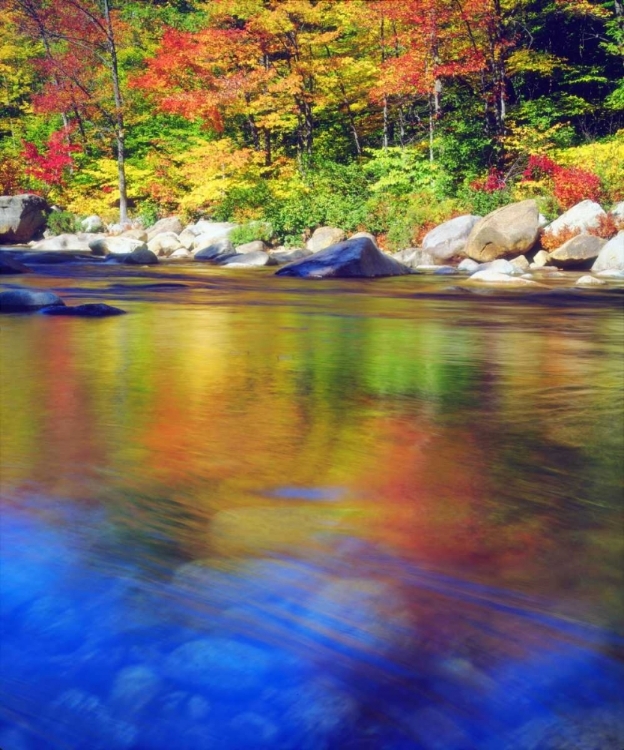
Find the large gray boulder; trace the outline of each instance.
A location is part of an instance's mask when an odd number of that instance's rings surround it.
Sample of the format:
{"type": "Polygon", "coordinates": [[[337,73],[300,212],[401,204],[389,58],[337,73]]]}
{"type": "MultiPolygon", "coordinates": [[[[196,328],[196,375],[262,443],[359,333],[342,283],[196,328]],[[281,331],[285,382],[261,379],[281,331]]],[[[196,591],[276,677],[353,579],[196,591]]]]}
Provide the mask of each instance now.
{"type": "Polygon", "coordinates": [[[256,240],[251,242],[245,243],[235,247],[236,253],[244,254],[256,252],[267,252],[267,247],[265,243],[261,240],[256,240]]]}
{"type": "Polygon", "coordinates": [[[88,246],[94,255],[103,255],[114,254],[125,255],[132,252],[137,249],[147,249],[147,245],[140,240],[128,237],[118,236],[111,236],[89,241],[88,246]]]}
{"type": "Polygon", "coordinates": [[[259,250],[224,257],[223,261],[217,260],[219,264],[225,267],[231,267],[246,268],[259,267],[273,265],[277,265],[277,261],[267,253],[259,250]]]}
{"type": "Polygon", "coordinates": [[[598,256],[602,247],[606,244],[606,240],[589,234],[579,234],[566,242],[554,251],[549,254],[548,263],[561,268],[583,268],[590,267],[592,263],[598,256]]]}
{"type": "Polygon", "coordinates": [[[624,271],[624,229],[603,246],[598,256],[591,269],[593,272],[614,271],[624,271]]]}
{"type": "Polygon", "coordinates": [[[161,219],[152,226],[147,229],[147,236],[148,242],[159,234],[167,232],[172,232],[178,235],[183,231],[183,225],[178,216],[172,216],[161,219]]]}
{"type": "Polygon", "coordinates": [[[606,216],[606,213],[598,203],[590,200],[584,200],[569,209],[544,228],[544,236],[557,236],[565,231],[580,232],[586,232],[590,229],[595,228],[599,225],[601,218],[606,216]]]}
{"type": "Polygon", "coordinates": [[[236,254],[234,248],[230,240],[223,238],[203,247],[194,253],[194,259],[200,261],[213,261],[220,256],[236,254]]]}
{"type": "Polygon", "coordinates": [[[55,294],[48,291],[36,289],[21,288],[0,292],[0,313],[23,312],[31,312],[49,306],[63,306],[64,302],[55,294]]]}
{"type": "Polygon", "coordinates": [[[469,236],[465,250],[465,254],[469,257],[480,262],[488,262],[501,257],[521,255],[530,250],[535,244],[538,238],[539,230],[539,213],[536,202],[532,200],[527,200],[502,207],[480,219],[474,226],[469,236]]]}
{"type": "Polygon", "coordinates": [[[274,250],[270,251],[270,255],[275,259],[278,264],[290,263],[299,259],[310,257],[313,253],[305,248],[292,248],[288,249],[283,247],[279,247],[274,250]]]}
{"type": "Polygon", "coordinates": [[[395,259],[409,268],[414,269],[420,266],[435,266],[434,258],[427,252],[421,248],[415,247],[410,247],[399,251],[391,256],[395,259]]]}
{"type": "Polygon", "coordinates": [[[318,227],[313,233],[311,237],[306,244],[307,249],[315,253],[345,240],[346,234],[343,229],[332,227],[318,227]]]}
{"type": "Polygon", "coordinates": [[[422,244],[422,248],[437,261],[443,262],[455,257],[463,257],[465,248],[472,229],[482,217],[473,215],[463,215],[445,222],[436,227],[425,235],[422,244]]]}
{"type": "Polygon", "coordinates": [[[0,244],[24,244],[41,235],[46,225],[47,216],[50,209],[44,198],[31,194],[0,197],[0,244]]]}
{"type": "Polygon", "coordinates": [[[305,278],[333,278],[362,277],[366,278],[403,275],[411,273],[406,266],[381,252],[370,239],[365,237],[341,242],[318,252],[308,258],[286,265],[275,273],[279,276],[287,276],[305,278]]]}

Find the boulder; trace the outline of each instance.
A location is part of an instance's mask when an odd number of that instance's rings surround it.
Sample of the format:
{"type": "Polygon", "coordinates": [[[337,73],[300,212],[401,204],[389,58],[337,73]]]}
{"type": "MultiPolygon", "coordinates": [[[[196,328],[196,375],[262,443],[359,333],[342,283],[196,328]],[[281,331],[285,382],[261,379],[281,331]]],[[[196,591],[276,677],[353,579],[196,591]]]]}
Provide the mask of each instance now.
{"type": "Polygon", "coordinates": [[[280,247],[273,251],[270,251],[270,255],[275,259],[278,264],[290,263],[296,260],[312,256],[312,252],[304,248],[295,248],[287,249],[283,247],[280,247]]]}
{"type": "Polygon", "coordinates": [[[532,200],[527,200],[502,207],[482,218],[474,226],[469,237],[464,251],[467,256],[480,262],[485,262],[506,256],[514,256],[525,253],[535,245],[539,234],[539,214],[536,202],[532,200]]]}
{"type": "Polygon", "coordinates": [[[193,231],[196,236],[207,235],[211,236],[213,240],[223,238],[227,238],[233,229],[237,228],[241,225],[230,222],[217,222],[203,219],[188,227],[189,231],[193,231]]]}
{"type": "Polygon", "coordinates": [[[101,238],[90,234],[74,234],[66,233],[41,240],[31,245],[32,250],[49,251],[60,251],[65,250],[85,252],[90,252],[91,249],[88,243],[101,238]]]}
{"type": "Polygon", "coordinates": [[[621,270],[617,269],[605,269],[607,270],[597,272],[597,277],[615,280],[624,280],[624,269],[621,270]]]}
{"type": "Polygon", "coordinates": [[[530,265],[531,269],[541,268],[547,265],[549,258],[549,253],[544,250],[539,250],[535,255],[530,265]]]}
{"type": "Polygon", "coordinates": [[[260,252],[267,253],[267,247],[265,243],[261,240],[257,240],[251,242],[236,246],[235,251],[241,254],[260,252]]]}
{"type": "Polygon", "coordinates": [[[510,263],[512,264],[522,272],[525,273],[529,271],[530,267],[530,263],[525,255],[520,255],[511,259],[510,263]]]}
{"type": "Polygon", "coordinates": [[[148,242],[148,249],[158,256],[168,256],[173,252],[181,247],[181,243],[179,242],[178,235],[172,232],[162,232],[157,235],[148,242]]]}
{"type": "Polygon", "coordinates": [[[96,215],[90,215],[81,221],[81,225],[84,232],[91,233],[100,232],[104,230],[104,225],[100,217],[96,215]]]}
{"type": "Polygon", "coordinates": [[[606,213],[598,203],[590,200],[585,200],[572,207],[552,222],[545,227],[544,232],[545,236],[562,234],[564,231],[585,232],[590,229],[598,226],[601,217],[606,216],[606,213]]]}
{"type": "Polygon", "coordinates": [[[480,265],[478,271],[489,271],[504,274],[510,276],[519,276],[523,274],[525,270],[510,261],[501,258],[491,262],[480,265]]]}
{"type": "Polygon", "coordinates": [[[31,272],[29,268],[5,252],[0,255],[0,275],[14,275],[31,272]]]}
{"type": "Polygon", "coordinates": [[[438,266],[434,267],[433,274],[436,275],[454,275],[459,273],[456,267],[448,265],[438,266]]]}
{"type": "Polygon", "coordinates": [[[236,254],[234,248],[231,242],[227,239],[221,239],[203,247],[194,253],[194,259],[201,261],[213,261],[220,256],[236,254]]]}
{"type": "Polygon", "coordinates": [[[262,251],[254,251],[241,254],[235,254],[231,256],[226,256],[221,262],[218,258],[216,262],[225,267],[232,267],[245,268],[258,267],[272,265],[277,265],[277,261],[267,253],[262,251]]]}
{"type": "Polygon", "coordinates": [[[64,302],[55,294],[48,291],[36,289],[21,288],[0,292],[0,313],[23,312],[27,312],[34,311],[49,306],[63,306],[64,302]]]}
{"type": "Polygon", "coordinates": [[[620,221],[624,221],[624,200],[614,205],[611,210],[610,214],[620,221]]]}
{"type": "MultiPolygon", "coordinates": [[[[331,227],[319,227],[314,232],[306,244],[307,249],[314,253],[318,252],[343,241],[346,237],[345,233],[342,229],[331,227]]],[[[376,246],[375,242],[372,243],[376,246]]]]}
{"type": "Polygon", "coordinates": [[[598,272],[610,270],[616,270],[624,271],[624,230],[622,230],[602,247],[598,256],[591,269],[594,272],[598,272]]]}
{"type": "Polygon", "coordinates": [[[158,257],[150,250],[144,246],[136,248],[123,259],[124,264],[139,265],[151,265],[158,264],[158,257]]]}
{"type": "Polygon", "coordinates": [[[148,241],[151,240],[159,234],[167,232],[172,232],[178,235],[183,231],[183,225],[178,216],[172,216],[161,219],[152,226],[147,229],[147,237],[148,241]]]}
{"type": "Polygon", "coordinates": [[[467,273],[472,274],[479,270],[481,266],[479,263],[469,258],[465,258],[465,259],[461,261],[457,267],[458,271],[467,273]]]}
{"type": "Polygon", "coordinates": [[[576,282],[576,286],[598,286],[605,285],[607,282],[590,275],[582,275],[576,282]]]}
{"type": "Polygon", "coordinates": [[[147,245],[143,242],[139,240],[131,238],[119,236],[105,237],[90,241],[88,245],[94,255],[120,254],[124,255],[131,253],[136,249],[147,249],[147,245]]]}
{"type": "Polygon", "coordinates": [[[193,232],[191,227],[187,227],[179,234],[178,239],[181,247],[187,250],[191,250],[195,241],[197,235],[193,232]]]}
{"type": "Polygon", "coordinates": [[[171,253],[172,254],[168,256],[170,260],[192,260],[193,256],[188,250],[181,246],[180,248],[171,253]]]}
{"type": "Polygon", "coordinates": [[[409,274],[409,270],[406,266],[394,259],[387,256],[380,251],[369,238],[347,240],[331,246],[314,254],[308,258],[291,263],[276,272],[277,276],[291,276],[303,278],[312,278],[373,277],[402,275],[409,274]]]}
{"type": "Polygon", "coordinates": [[[431,266],[435,265],[433,257],[421,248],[406,248],[392,255],[392,258],[404,264],[409,268],[415,269],[419,266],[431,266]]]}
{"type": "Polygon", "coordinates": [[[581,268],[590,267],[599,254],[602,247],[606,244],[606,240],[595,236],[583,233],[572,238],[566,242],[554,251],[549,254],[548,263],[561,268],[581,268]]]}
{"type": "Polygon", "coordinates": [[[57,316],[70,316],[79,317],[98,318],[114,316],[125,314],[124,310],[102,303],[90,303],[86,304],[73,306],[59,306],[47,307],[41,310],[42,314],[57,316]]]}
{"type": "Polygon", "coordinates": [[[47,216],[50,210],[46,201],[39,196],[30,194],[0,197],[0,244],[24,244],[41,235],[46,225],[47,216]]]}
{"type": "Polygon", "coordinates": [[[147,233],[144,229],[138,228],[132,228],[134,229],[129,229],[123,232],[121,236],[138,240],[141,242],[147,242],[147,233]]]}
{"type": "Polygon", "coordinates": [[[454,257],[463,256],[467,241],[474,226],[483,217],[471,215],[463,215],[445,222],[436,227],[425,235],[421,246],[435,261],[444,262],[454,257]]]}

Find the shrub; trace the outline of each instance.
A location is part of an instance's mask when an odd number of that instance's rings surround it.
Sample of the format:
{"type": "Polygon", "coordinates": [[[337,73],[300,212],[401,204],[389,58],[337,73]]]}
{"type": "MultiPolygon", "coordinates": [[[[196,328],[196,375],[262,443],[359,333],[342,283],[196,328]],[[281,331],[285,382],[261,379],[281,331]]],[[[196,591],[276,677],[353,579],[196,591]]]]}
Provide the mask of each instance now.
{"type": "Polygon", "coordinates": [[[47,228],[53,235],[57,235],[67,233],[75,233],[81,231],[82,228],[79,219],[73,213],[66,211],[54,211],[47,217],[47,228]]]}
{"type": "Polygon", "coordinates": [[[255,241],[260,240],[266,243],[270,243],[274,234],[273,226],[268,222],[262,221],[250,221],[232,230],[229,236],[230,240],[234,246],[240,245],[255,241]]]}

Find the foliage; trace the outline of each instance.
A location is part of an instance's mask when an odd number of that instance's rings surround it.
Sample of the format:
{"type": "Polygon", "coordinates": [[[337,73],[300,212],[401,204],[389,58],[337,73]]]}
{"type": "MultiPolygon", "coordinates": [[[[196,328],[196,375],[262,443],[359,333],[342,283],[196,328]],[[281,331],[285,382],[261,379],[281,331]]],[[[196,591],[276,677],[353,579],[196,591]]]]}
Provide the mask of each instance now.
{"type": "Polygon", "coordinates": [[[47,223],[47,228],[52,235],[57,235],[65,233],[75,233],[81,230],[81,225],[79,219],[73,213],[65,211],[54,211],[48,216],[47,223]]]}
{"type": "Polygon", "coordinates": [[[259,221],[251,221],[233,229],[229,236],[230,241],[236,246],[259,240],[269,244],[274,237],[274,232],[273,228],[269,222],[259,221]]]}
{"type": "Polygon", "coordinates": [[[68,175],[74,164],[73,154],[81,151],[81,147],[77,144],[71,142],[72,128],[61,128],[51,134],[43,150],[41,150],[32,142],[24,141],[21,156],[26,162],[25,174],[34,180],[34,185],[47,194],[59,194],[66,185],[68,175]]]}

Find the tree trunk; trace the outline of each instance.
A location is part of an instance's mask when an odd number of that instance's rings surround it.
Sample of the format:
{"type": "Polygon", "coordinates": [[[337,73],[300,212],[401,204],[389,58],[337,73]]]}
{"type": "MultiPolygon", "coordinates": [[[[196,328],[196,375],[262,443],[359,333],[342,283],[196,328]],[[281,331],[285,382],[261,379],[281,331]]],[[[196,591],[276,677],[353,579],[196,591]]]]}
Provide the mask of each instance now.
{"type": "Polygon", "coordinates": [[[103,7],[106,25],[110,58],[111,74],[115,105],[116,138],[119,192],[119,205],[120,223],[124,224],[128,219],[127,208],[127,194],[125,168],[125,137],[123,113],[123,102],[120,85],[115,40],[111,18],[109,0],[103,0],[103,7]]]}

